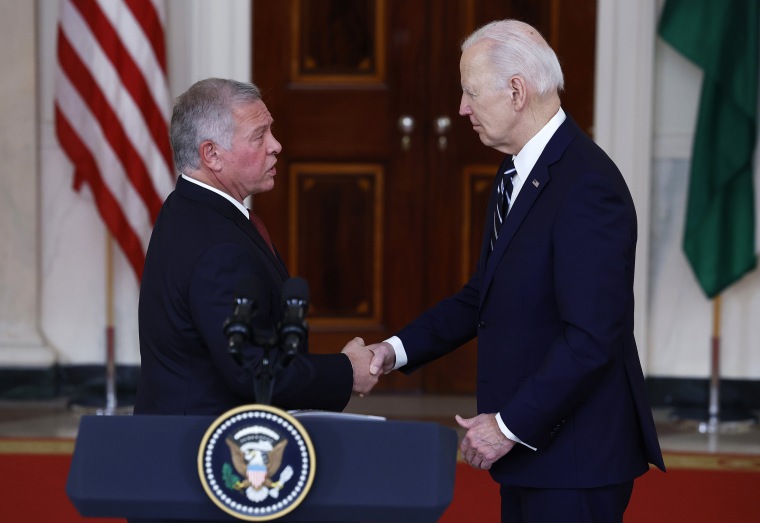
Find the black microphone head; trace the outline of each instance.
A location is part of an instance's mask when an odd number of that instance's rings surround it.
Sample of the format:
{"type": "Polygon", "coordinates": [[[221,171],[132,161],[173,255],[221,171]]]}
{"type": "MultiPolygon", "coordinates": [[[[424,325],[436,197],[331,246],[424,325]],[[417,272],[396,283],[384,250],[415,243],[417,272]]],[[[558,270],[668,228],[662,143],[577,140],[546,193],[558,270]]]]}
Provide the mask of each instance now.
{"type": "Polygon", "coordinates": [[[270,301],[268,288],[258,276],[254,275],[248,275],[239,281],[236,289],[233,307],[235,309],[243,308],[239,311],[250,315],[249,319],[257,318],[257,322],[264,322],[270,316],[270,301]]]}
{"type": "Polygon", "coordinates": [[[283,365],[287,366],[305,344],[307,336],[307,326],[305,318],[309,303],[309,291],[307,282],[302,277],[293,277],[285,281],[282,292],[283,304],[283,315],[279,327],[279,333],[284,354],[283,365]]]}
{"type": "Polygon", "coordinates": [[[243,363],[241,351],[242,346],[251,339],[252,331],[251,322],[253,317],[257,314],[263,293],[263,284],[260,279],[252,275],[239,281],[235,293],[232,315],[225,320],[222,327],[224,335],[228,338],[228,351],[238,365],[243,363]]]}
{"type": "Polygon", "coordinates": [[[229,351],[238,362],[242,357],[239,353],[243,343],[251,341],[255,344],[269,343],[272,331],[270,316],[270,301],[268,288],[258,276],[248,275],[239,281],[235,291],[232,315],[226,319],[223,326],[224,332],[229,341],[229,351]]]}
{"type": "Polygon", "coordinates": [[[307,309],[309,301],[309,289],[307,281],[300,277],[293,277],[288,279],[284,283],[282,292],[283,302],[286,306],[289,302],[301,302],[300,305],[307,309]]]}
{"type": "Polygon", "coordinates": [[[224,332],[229,336],[235,329],[250,330],[250,323],[254,316],[268,315],[269,309],[268,300],[264,299],[266,296],[265,287],[261,279],[254,275],[249,275],[239,281],[235,291],[232,307],[232,316],[228,317],[224,324],[224,332]]]}

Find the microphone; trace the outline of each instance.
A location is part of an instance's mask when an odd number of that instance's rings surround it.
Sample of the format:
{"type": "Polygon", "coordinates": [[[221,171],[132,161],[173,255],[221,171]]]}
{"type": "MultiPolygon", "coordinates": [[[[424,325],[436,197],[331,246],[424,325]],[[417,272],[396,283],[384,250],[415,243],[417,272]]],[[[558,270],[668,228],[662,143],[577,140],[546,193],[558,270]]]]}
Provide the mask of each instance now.
{"type": "Polygon", "coordinates": [[[228,340],[228,352],[238,364],[242,364],[242,356],[240,351],[243,344],[251,340],[252,334],[252,319],[257,313],[262,302],[263,290],[263,284],[258,277],[251,275],[242,280],[239,284],[234,298],[232,315],[225,320],[223,327],[223,331],[228,340]]]}
{"type": "Polygon", "coordinates": [[[308,328],[305,319],[309,304],[309,291],[307,282],[303,278],[295,277],[287,279],[283,286],[283,316],[279,331],[285,356],[285,365],[290,362],[301,349],[306,339],[308,328]]]}

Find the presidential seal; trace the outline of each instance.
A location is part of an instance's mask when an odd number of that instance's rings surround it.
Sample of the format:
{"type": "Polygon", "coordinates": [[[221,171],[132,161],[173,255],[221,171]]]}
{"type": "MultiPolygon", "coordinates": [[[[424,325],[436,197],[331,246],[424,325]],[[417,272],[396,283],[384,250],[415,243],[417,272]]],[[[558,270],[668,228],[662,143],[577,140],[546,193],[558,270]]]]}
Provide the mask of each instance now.
{"type": "Polygon", "coordinates": [[[198,467],[200,479],[206,493],[216,505],[236,518],[249,521],[266,521],[281,517],[293,510],[302,502],[311,487],[315,472],[315,454],[311,440],[302,425],[293,417],[280,409],[264,405],[247,405],[230,410],[215,420],[206,432],[201,443],[198,456],[198,467]]]}

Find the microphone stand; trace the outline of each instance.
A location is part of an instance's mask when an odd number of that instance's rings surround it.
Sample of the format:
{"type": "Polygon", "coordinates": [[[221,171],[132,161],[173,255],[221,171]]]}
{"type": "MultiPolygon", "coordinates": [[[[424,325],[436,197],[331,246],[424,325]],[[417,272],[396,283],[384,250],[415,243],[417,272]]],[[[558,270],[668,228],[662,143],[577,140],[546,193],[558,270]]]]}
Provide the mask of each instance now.
{"type": "Polygon", "coordinates": [[[263,355],[257,368],[250,362],[246,362],[245,369],[253,376],[254,395],[258,404],[267,405],[271,405],[276,376],[278,349],[278,339],[276,335],[270,335],[268,338],[260,335],[254,335],[254,345],[262,349],[263,355]]]}
{"type": "MultiPolygon", "coordinates": [[[[279,336],[269,331],[265,334],[253,330],[251,344],[264,352],[257,366],[249,359],[243,358],[241,347],[237,344],[230,343],[228,347],[228,353],[243,369],[245,373],[252,376],[254,392],[256,403],[264,405],[271,405],[275,382],[277,377],[290,363],[290,359],[286,358],[280,342],[279,336]]],[[[234,323],[228,321],[228,326],[234,323]]],[[[233,333],[233,328],[228,330],[233,333]]]]}

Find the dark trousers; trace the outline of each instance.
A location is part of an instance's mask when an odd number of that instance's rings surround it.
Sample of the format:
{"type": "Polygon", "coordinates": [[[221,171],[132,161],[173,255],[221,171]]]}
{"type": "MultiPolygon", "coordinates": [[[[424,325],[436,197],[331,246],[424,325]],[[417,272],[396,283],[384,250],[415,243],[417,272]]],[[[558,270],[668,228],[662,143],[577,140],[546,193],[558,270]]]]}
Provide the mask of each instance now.
{"type": "Polygon", "coordinates": [[[624,512],[629,502],[633,487],[633,480],[622,484],[588,489],[547,489],[501,486],[501,523],[555,523],[559,521],[566,523],[622,523],[624,512]]]}

